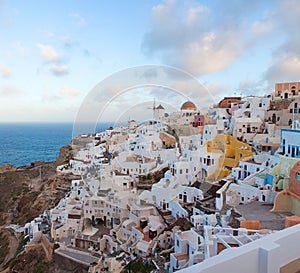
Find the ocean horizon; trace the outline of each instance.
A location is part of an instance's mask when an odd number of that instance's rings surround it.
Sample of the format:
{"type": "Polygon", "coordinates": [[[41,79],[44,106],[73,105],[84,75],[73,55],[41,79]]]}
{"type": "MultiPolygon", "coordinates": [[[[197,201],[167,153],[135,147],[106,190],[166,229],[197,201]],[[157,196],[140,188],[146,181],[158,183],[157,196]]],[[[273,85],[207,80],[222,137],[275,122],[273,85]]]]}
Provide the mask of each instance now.
{"type": "Polygon", "coordinates": [[[95,125],[92,126],[88,123],[83,123],[77,126],[76,135],[73,136],[73,122],[57,123],[53,122],[45,123],[35,122],[27,123],[15,122],[13,123],[0,123],[0,137],[1,141],[0,150],[0,165],[7,164],[11,164],[15,166],[25,166],[30,164],[35,161],[43,161],[48,162],[55,161],[58,156],[61,147],[70,144],[73,138],[79,134],[84,134],[97,133],[105,130],[114,125],[116,125],[112,122],[98,123],[95,129],[95,125]],[[81,131],[77,131],[79,127],[81,131]]]}

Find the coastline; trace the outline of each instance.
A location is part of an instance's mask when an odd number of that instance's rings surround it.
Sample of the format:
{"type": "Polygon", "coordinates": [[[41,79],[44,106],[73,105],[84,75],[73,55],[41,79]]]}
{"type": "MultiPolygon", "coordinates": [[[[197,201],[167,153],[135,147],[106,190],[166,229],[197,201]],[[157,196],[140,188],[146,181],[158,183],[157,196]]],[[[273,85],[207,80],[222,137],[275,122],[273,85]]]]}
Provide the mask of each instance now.
{"type": "MultiPolygon", "coordinates": [[[[0,136],[2,140],[0,151],[0,165],[10,164],[18,168],[19,167],[29,166],[33,162],[43,161],[46,162],[51,162],[56,161],[61,147],[68,145],[76,138],[73,131],[74,124],[73,122],[49,123],[36,122],[24,123],[2,123],[0,125],[0,136]]],[[[93,129],[96,132],[100,132],[110,127],[114,122],[105,122],[96,124],[93,129]]],[[[80,123],[77,127],[81,128],[79,133],[86,133],[90,134],[95,132],[87,132],[86,130],[90,127],[90,123],[80,123]]]]}

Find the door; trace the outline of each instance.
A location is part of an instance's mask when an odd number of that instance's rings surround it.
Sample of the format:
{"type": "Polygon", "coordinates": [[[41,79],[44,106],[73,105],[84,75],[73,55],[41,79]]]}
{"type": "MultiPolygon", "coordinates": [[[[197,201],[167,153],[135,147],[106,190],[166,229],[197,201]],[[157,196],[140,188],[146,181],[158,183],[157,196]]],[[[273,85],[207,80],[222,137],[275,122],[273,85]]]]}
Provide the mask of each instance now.
{"type": "Polygon", "coordinates": [[[187,201],[187,196],[186,191],[183,196],[183,202],[186,203],[187,201]]]}

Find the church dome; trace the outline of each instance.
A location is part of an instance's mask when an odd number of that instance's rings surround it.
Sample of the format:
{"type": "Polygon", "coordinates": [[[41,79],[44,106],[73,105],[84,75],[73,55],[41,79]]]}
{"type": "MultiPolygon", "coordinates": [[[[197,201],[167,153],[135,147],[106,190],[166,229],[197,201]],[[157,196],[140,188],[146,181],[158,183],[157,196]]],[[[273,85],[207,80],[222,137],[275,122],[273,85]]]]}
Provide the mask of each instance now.
{"type": "Polygon", "coordinates": [[[197,111],[197,109],[194,103],[190,101],[186,101],[188,102],[183,103],[181,107],[181,110],[186,110],[197,111]]]}

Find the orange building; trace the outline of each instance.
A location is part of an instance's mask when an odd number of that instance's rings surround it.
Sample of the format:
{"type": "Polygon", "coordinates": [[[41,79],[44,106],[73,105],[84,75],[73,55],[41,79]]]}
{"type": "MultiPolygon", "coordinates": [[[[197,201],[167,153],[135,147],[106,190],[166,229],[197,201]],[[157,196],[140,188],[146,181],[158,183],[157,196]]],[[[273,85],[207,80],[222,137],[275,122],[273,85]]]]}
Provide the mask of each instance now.
{"type": "Polygon", "coordinates": [[[233,103],[237,103],[241,101],[241,97],[223,97],[225,98],[221,100],[218,105],[219,108],[230,108],[235,104],[233,103]]]}
{"type": "Polygon", "coordinates": [[[294,214],[295,215],[300,216],[300,161],[298,161],[293,167],[290,172],[290,178],[289,185],[288,189],[285,189],[278,193],[274,201],[274,206],[272,210],[274,212],[290,212],[294,214]]]}
{"type": "Polygon", "coordinates": [[[281,99],[287,99],[299,96],[300,92],[300,82],[291,82],[287,83],[279,83],[275,84],[275,89],[274,98],[281,99]]]}

